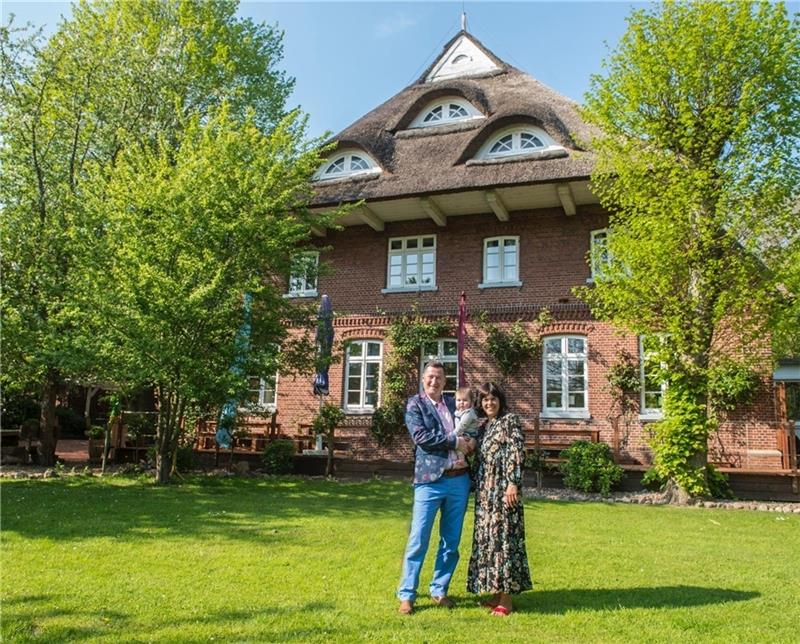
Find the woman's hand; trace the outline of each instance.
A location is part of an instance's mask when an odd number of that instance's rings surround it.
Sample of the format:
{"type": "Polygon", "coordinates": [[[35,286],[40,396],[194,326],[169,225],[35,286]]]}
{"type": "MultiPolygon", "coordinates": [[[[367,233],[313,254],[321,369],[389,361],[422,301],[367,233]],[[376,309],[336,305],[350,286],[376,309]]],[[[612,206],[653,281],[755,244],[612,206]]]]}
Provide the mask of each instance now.
{"type": "Polygon", "coordinates": [[[518,487],[514,484],[509,484],[506,489],[504,497],[504,502],[507,507],[517,506],[519,500],[518,487]]]}

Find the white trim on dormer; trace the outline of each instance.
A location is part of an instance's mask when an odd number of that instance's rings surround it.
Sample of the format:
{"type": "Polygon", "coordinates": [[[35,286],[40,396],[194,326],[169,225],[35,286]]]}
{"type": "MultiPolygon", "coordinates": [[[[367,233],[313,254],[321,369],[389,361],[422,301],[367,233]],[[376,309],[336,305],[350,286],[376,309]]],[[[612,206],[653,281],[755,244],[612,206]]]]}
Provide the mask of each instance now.
{"type": "Polygon", "coordinates": [[[522,125],[514,125],[496,132],[480,149],[474,159],[485,160],[502,159],[529,156],[547,156],[557,151],[565,151],[564,147],[559,145],[542,129],[534,126],[522,125]]]}
{"type": "Polygon", "coordinates": [[[471,76],[489,73],[501,69],[465,34],[457,39],[439,60],[425,79],[429,83],[465,76],[471,76]]]}
{"type": "Polygon", "coordinates": [[[426,104],[408,127],[413,128],[431,127],[485,118],[483,114],[470,103],[461,97],[452,96],[436,99],[426,104]]]}
{"type": "Polygon", "coordinates": [[[326,181],[352,177],[373,175],[381,173],[381,169],[375,161],[364,151],[357,149],[349,149],[340,151],[329,158],[314,174],[313,181],[326,181]]]}

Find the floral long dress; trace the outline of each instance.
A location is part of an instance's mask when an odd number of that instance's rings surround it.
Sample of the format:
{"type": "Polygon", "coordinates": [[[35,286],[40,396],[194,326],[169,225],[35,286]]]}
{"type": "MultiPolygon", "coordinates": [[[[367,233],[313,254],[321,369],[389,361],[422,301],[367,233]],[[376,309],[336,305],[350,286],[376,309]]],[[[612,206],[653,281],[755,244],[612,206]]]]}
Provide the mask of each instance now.
{"type": "Polygon", "coordinates": [[[479,446],[475,501],[475,519],[472,550],[467,579],[467,590],[472,593],[502,592],[509,594],[517,594],[532,588],[525,544],[524,523],[524,513],[521,500],[516,506],[506,507],[503,499],[508,483],[516,484],[521,495],[522,470],[524,459],[524,437],[519,417],[515,414],[508,414],[488,422],[479,446]]]}

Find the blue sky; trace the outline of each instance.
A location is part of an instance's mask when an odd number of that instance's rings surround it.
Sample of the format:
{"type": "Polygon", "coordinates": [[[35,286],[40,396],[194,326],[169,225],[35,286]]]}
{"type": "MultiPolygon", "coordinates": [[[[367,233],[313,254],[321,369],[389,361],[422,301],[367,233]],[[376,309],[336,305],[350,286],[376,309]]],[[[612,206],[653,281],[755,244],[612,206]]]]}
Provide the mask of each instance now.
{"type": "MultiPolygon", "coordinates": [[[[310,116],[310,134],[319,135],[327,131],[338,132],[415,80],[442,50],[442,46],[459,31],[462,6],[467,13],[467,29],[497,56],[578,102],[588,90],[590,75],[600,72],[603,59],[625,31],[625,18],[634,7],[645,7],[646,3],[618,2],[290,2],[283,3],[243,1],[239,13],[260,22],[277,23],[285,31],[283,68],[297,80],[291,106],[300,105],[310,116]]],[[[69,3],[56,2],[19,2],[0,0],[4,17],[13,11],[19,21],[54,27],[61,14],[69,15],[69,3]]],[[[791,3],[790,9],[797,11],[799,3],[791,3]]]]}

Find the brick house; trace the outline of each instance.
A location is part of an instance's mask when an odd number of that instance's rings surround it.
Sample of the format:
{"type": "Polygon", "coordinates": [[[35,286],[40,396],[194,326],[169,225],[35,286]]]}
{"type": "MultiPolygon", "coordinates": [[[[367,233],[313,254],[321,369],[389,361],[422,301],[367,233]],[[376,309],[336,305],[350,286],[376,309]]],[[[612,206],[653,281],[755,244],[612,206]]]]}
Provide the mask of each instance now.
{"type": "MultiPolygon", "coordinates": [[[[415,306],[421,314],[456,322],[460,294],[464,290],[470,315],[483,311],[499,326],[520,321],[533,332],[538,314],[547,307],[553,321],[537,332],[544,338],[542,352],[505,383],[512,409],[521,415],[531,438],[535,431],[544,445],[585,437],[610,443],[619,462],[645,467],[650,461],[647,424],[661,416],[662,386],[647,378],[640,339],[624,335],[592,316],[587,306],[573,296],[572,287],[589,283],[601,264],[591,265],[589,254],[601,261],[608,217],[588,185],[593,155],[585,146],[591,132],[577,114],[576,104],[499,59],[465,30],[445,45],[442,53],[418,80],[337,134],[336,147],[316,175],[313,208],[322,209],[363,201],[363,205],[342,219],[342,230],[315,231],[319,252],[308,255],[307,261],[327,267],[317,278],[298,273],[290,278],[286,296],[308,302],[322,294],[330,295],[334,309],[336,341],[345,343],[341,363],[330,368],[330,401],[341,404],[348,418],[338,432],[350,458],[411,460],[410,441],[403,435],[388,448],[379,448],[370,435],[371,413],[380,402],[383,365],[392,348],[385,337],[389,323],[415,306]],[[632,412],[622,417],[609,394],[605,374],[622,350],[640,361],[641,386],[632,412]]],[[[730,415],[709,446],[712,460],[737,468],[768,470],[786,467],[777,437],[780,428],[772,380],[766,375],[753,404],[730,415]]],[[[303,439],[317,406],[309,380],[278,377],[275,385],[262,379],[259,394],[263,404],[276,406],[282,433],[303,439]]],[[[463,367],[469,386],[500,378],[497,366],[485,350],[483,332],[469,321],[463,367]]],[[[435,354],[447,363],[451,391],[456,385],[455,333],[420,349],[420,363],[435,354]]]]}

